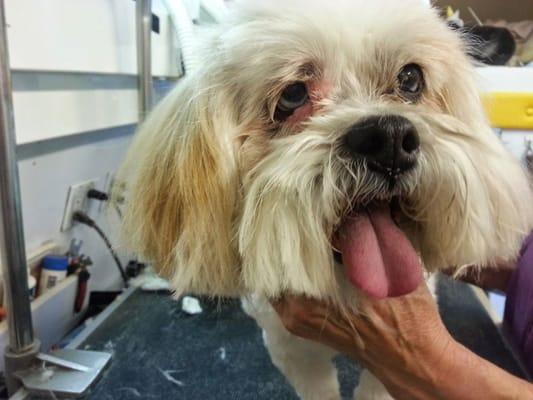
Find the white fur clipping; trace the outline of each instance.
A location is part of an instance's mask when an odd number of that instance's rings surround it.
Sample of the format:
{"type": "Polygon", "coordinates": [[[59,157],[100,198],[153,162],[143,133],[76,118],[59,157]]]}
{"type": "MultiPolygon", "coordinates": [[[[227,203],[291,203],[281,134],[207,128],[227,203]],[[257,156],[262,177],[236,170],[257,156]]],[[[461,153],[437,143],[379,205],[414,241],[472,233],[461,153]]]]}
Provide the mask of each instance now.
{"type": "Polygon", "coordinates": [[[198,299],[195,298],[190,296],[184,296],[182,300],[182,310],[186,313],[190,315],[200,314],[203,310],[198,299]]]}
{"type": "Polygon", "coordinates": [[[171,287],[168,281],[156,275],[151,267],[147,267],[141,274],[134,278],[130,280],[130,285],[138,287],[145,291],[160,291],[171,290],[171,287]]]}

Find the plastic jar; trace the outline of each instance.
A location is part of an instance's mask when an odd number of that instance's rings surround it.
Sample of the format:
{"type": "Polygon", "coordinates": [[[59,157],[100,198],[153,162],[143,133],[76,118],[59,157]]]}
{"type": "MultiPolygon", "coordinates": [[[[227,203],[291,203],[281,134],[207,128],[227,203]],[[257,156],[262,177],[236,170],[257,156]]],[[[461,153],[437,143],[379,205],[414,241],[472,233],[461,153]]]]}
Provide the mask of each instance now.
{"type": "Polygon", "coordinates": [[[41,274],[39,284],[39,295],[41,295],[55,286],[67,276],[68,259],[66,256],[56,255],[49,255],[43,258],[41,274]]]}

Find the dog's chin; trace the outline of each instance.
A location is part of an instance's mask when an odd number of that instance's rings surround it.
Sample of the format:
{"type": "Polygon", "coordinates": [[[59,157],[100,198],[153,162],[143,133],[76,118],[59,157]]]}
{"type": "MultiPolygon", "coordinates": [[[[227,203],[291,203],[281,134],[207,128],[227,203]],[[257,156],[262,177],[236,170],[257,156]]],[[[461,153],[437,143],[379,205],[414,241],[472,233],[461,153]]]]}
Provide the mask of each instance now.
{"type": "Polygon", "coordinates": [[[343,217],[332,238],[332,244],[335,261],[344,268],[346,277],[356,289],[374,298],[396,297],[412,292],[418,287],[423,278],[422,268],[418,254],[405,234],[399,227],[399,220],[406,217],[400,210],[400,198],[391,192],[387,195],[378,195],[372,202],[355,206],[343,217]]]}

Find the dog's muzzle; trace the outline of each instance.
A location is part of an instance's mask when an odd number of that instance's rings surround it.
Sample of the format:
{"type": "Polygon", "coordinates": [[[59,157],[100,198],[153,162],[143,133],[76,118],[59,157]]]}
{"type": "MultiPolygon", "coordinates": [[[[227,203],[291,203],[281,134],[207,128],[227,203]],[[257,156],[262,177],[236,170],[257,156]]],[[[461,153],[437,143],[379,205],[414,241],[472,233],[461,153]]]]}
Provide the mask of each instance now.
{"type": "Polygon", "coordinates": [[[345,137],[345,144],[354,158],[364,159],[371,170],[384,174],[389,178],[393,179],[410,170],[416,165],[420,144],[419,136],[413,124],[405,117],[392,115],[369,117],[352,126],[345,137]]]}

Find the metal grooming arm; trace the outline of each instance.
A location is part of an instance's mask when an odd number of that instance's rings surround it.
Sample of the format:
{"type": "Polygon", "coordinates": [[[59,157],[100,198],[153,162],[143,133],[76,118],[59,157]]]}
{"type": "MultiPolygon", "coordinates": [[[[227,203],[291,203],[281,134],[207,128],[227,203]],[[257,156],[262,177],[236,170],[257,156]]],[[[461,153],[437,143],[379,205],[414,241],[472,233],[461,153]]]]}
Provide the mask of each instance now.
{"type": "Polygon", "coordinates": [[[16,153],[16,143],[9,58],[7,40],[4,0],[0,0],[0,207],[1,211],[0,230],[0,254],[5,280],[5,290],[8,315],[9,343],[5,352],[5,366],[6,382],[9,394],[13,394],[22,386],[30,392],[46,393],[52,395],[65,395],[76,397],[84,394],[110,361],[111,355],[107,353],[72,350],[60,350],[51,355],[39,354],[40,342],[34,338],[28,287],[28,274],[26,260],[20,192],[16,153]]]}
{"type": "Polygon", "coordinates": [[[34,339],[30,305],[28,294],[26,255],[22,222],[20,195],[16,154],[16,148],[10,74],[4,10],[4,1],[0,0],[0,203],[1,207],[0,240],[0,253],[5,281],[6,304],[8,312],[9,342],[5,355],[6,382],[11,394],[18,384],[13,378],[13,372],[19,369],[28,367],[32,362],[39,349],[39,342],[34,339]]]}

